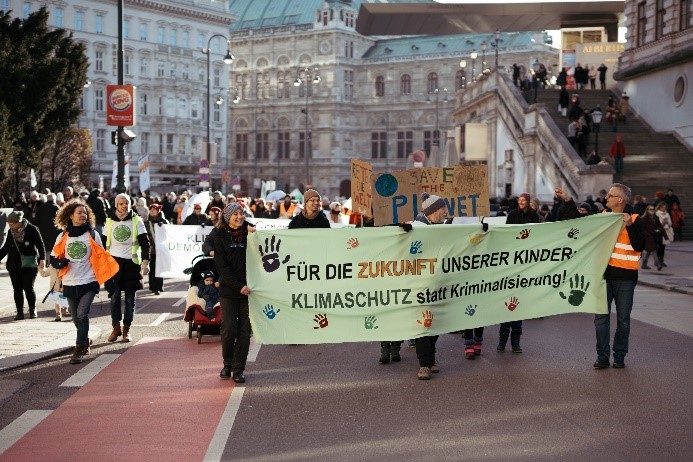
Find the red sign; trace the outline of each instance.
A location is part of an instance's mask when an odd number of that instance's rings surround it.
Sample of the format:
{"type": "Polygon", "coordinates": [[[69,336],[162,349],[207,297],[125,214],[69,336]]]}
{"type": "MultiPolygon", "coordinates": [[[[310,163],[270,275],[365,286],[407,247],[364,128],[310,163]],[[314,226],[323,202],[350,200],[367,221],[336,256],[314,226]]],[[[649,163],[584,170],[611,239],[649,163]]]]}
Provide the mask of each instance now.
{"type": "Polygon", "coordinates": [[[135,126],[136,122],[135,111],[135,87],[132,85],[107,85],[107,125],[112,126],[135,126]]]}

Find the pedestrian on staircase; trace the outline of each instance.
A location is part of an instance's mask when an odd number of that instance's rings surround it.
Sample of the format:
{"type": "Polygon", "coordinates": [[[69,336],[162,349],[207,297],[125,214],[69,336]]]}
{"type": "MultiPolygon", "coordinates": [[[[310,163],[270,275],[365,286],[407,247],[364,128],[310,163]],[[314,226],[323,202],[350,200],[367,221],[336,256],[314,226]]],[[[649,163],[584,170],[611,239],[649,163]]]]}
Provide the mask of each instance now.
{"type": "Polygon", "coordinates": [[[616,134],[615,139],[610,148],[609,154],[614,160],[614,168],[619,175],[623,169],[623,160],[626,155],[626,149],[621,136],[616,134]]]}
{"type": "Polygon", "coordinates": [[[100,234],[94,231],[95,219],[94,214],[86,203],[79,199],[68,201],[58,212],[55,219],[56,227],[62,230],[51,253],[51,266],[59,270],[58,274],[63,284],[63,294],[67,299],[72,320],[77,330],[76,345],[69,364],[78,364],[83,362],[83,356],[90,354],[89,323],[89,313],[91,305],[101,285],[118,271],[118,263],[103,249],[100,234]]]}
{"type": "Polygon", "coordinates": [[[131,342],[130,328],[133,320],[136,306],[135,296],[137,290],[143,290],[143,276],[149,275],[150,243],[144,222],[131,207],[131,199],[127,194],[121,193],[116,196],[114,211],[107,220],[105,229],[106,247],[116,260],[119,266],[119,271],[109,282],[106,286],[110,300],[111,321],[113,329],[108,338],[108,342],[114,342],[122,336],[122,342],[131,342]],[[124,293],[124,314],[120,304],[123,298],[120,292],[124,293]],[[121,330],[121,320],[123,325],[121,330]]]}

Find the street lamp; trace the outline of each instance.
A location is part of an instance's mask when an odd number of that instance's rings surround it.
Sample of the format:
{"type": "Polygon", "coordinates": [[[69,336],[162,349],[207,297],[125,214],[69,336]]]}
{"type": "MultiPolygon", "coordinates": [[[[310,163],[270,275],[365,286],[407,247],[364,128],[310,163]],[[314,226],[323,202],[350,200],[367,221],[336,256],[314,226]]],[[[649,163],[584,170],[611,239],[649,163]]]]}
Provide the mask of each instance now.
{"type": "Polygon", "coordinates": [[[539,72],[541,68],[541,64],[539,63],[538,59],[535,59],[535,61],[532,65],[533,70],[534,74],[533,76],[534,98],[534,103],[538,102],[537,101],[537,95],[539,84],[539,72]]]}
{"type": "Polygon", "coordinates": [[[470,55],[470,56],[472,60],[472,70],[471,81],[474,82],[475,80],[475,74],[474,76],[475,70],[475,62],[478,55],[477,51],[475,50],[473,50],[470,55]]]}
{"type": "Polygon", "coordinates": [[[461,78],[461,88],[465,88],[466,86],[466,60],[462,59],[459,64],[461,69],[463,70],[463,74],[461,78]]]}
{"type": "Polygon", "coordinates": [[[485,52],[487,48],[487,43],[485,40],[481,42],[482,57],[481,72],[479,73],[483,75],[486,68],[485,56],[485,52]]]}
{"type": "MultiPolygon", "coordinates": [[[[207,48],[201,49],[202,53],[207,55],[207,96],[206,100],[207,128],[207,137],[206,156],[207,166],[211,158],[211,40],[217,37],[223,38],[227,44],[227,52],[223,59],[224,63],[228,65],[233,62],[234,58],[230,51],[230,40],[221,34],[214,34],[208,39],[207,48]]],[[[209,181],[209,186],[211,186],[211,181],[209,181]]]]}
{"type": "MultiPolygon", "coordinates": [[[[432,147],[431,151],[433,151],[433,146],[438,147],[438,151],[435,157],[437,164],[438,162],[439,152],[439,89],[435,88],[433,92],[435,96],[435,128],[433,136],[432,147]]],[[[443,89],[444,95],[443,102],[446,103],[448,102],[448,92],[446,88],[443,89]]],[[[426,103],[429,104],[432,102],[429,95],[426,100],[426,103]]],[[[432,159],[433,157],[433,152],[430,152],[432,159]]]]}
{"type": "Polygon", "coordinates": [[[498,68],[498,48],[501,34],[499,30],[500,29],[496,29],[494,33],[495,47],[495,68],[498,68]]]}
{"type": "Polygon", "coordinates": [[[595,153],[599,154],[598,153],[598,137],[600,130],[600,125],[603,115],[601,111],[599,105],[591,112],[591,116],[595,127],[595,153]]]}
{"type": "Polygon", "coordinates": [[[317,67],[310,68],[306,67],[303,71],[303,80],[299,74],[294,82],[294,86],[299,87],[302,85],[304,86],[305,100],[305,108],[301,110],[305,116],[305,121],[304,148],[303,152],[305,160],[306,186],[311,184],[309,159],[312,148],[312,143],[309,142],[309,90],[313,87],[308,85],[311,80],[313,84],[318,84],[321,80],[317,67]]]}

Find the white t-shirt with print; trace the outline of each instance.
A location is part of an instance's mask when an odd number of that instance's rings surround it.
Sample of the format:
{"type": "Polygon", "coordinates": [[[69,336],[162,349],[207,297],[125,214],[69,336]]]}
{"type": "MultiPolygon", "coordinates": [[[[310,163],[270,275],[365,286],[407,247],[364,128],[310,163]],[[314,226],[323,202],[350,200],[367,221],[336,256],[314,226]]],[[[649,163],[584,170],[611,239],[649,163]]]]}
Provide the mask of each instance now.
{"type": "MultiPolygon", "coordinates": [[[[132,219],[124,221],[113,221],[110,235],[111,239],[109,242],[109,251],[112,256],[128,259],[132,259],[132,249],[133,245],[132,232],[132,219]]],[[[143,220],[137,218],[137,236],[146,233],[146,229],[143,220]]]]}
{"type": "MultiPolygon", "coordinates": [[[[67,271],[62,278],[62,282],[64,286],[74,286],[88,284],[97,280],[89,259],[91,255],[91,249],[89,233],[88,232],[76,237],[68,236],[66,243],[65,256],[70,262],[67,267],[67,271]]],[[[95,232],[94,239],[98,245],[102,245],[99,234],[95,232]]],[[[57,242],[64,236],[62,232],[58,237],[57,242]]],[[[53,252],[52,256],[57,256],[53,252]]]]}

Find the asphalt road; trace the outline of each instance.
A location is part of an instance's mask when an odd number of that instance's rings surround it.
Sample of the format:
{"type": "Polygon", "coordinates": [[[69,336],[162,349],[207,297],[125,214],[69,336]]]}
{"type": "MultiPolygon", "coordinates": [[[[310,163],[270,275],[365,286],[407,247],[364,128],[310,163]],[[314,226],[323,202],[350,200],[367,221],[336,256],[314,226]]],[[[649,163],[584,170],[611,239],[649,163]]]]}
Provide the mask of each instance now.
{"type": "MultiPolygon", "coordinates": [[[[487,327],[482,355],[474,361],[464,360],[462,336],[453,334],[440,336],[437,355],[441,370],[431,381],[416,381],[418,365],[413,349],[403,348],[403,362],[378,365],[378,344],[356,343],[303,346],[262,346],[256,361],[247,367],[247,381],[236,419],[223,452],[223,460],[254,461],[535,460],[601,460],[622,461],[647,460],[688,461],[693,444],[693,396],[690,392],[693,373],[693,305],[691,296],[644,287],[637,288],[630,348],[625,369],[594,370],[594,331],[591,315],[565,315],[524,322],[523,354],[496,353],[497,326],[487,327]]],[[[76,391],[59,385],[83,366],[69,366],[66,355],[0,374],[0,430],[29,409],[55,409],[76,391]]],[[[182,322],[183,306],[174,307],[188,286],[181,282],[158,297],[140,294],[133,332],[135,341],[145,336],[178,337],[187,343],[187,323],[182,322]],[[162,313],[172,313],[160,325],[152,326],[162,313]]],[[[95,302],[91,320],[105,332],[92,355],[122,352],[133,344],[105,343],[109,329],[108,304],[95,302]]],[[[221,367],[220,354],[209,357],[209,367],[216,371],[221,367]]],[[[119,460],[138,460],[131,449],[119,460]]],[[[156,454],[157,448],[136,448],[143,453],[156,454]]],[[[218,337],[205,337],[204,342],[218,342],[218,337]]],[[[210,433],[218,422],[209,422],[210,433]]],[[[176,368],[176,358],[171,358],[171,367],[176,368]]],[[[65,435],[66,443],[76,436],[65,435]]]]}

